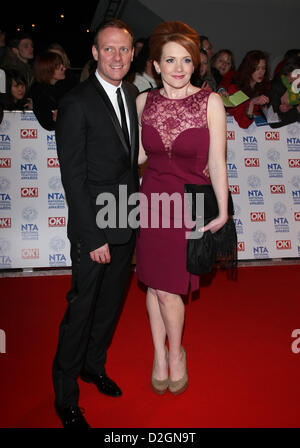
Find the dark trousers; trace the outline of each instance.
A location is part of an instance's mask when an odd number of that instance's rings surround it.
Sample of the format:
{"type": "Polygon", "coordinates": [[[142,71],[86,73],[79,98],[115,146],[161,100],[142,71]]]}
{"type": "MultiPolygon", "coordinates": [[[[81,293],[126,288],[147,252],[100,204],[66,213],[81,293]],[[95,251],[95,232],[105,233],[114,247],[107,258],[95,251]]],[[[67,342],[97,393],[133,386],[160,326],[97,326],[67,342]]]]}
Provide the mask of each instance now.
{"type": "Polygon", "coordinates": [[[135,235],[133,234],[129,242],[122,245],[110,245],[111,264],[98,264],[90,259],[89,253],[82,251],[79,243],[71,245],[72,273],[72,283],[71,288],[67,295],[68,307],[60,325],[57,351],[53,365],[53,382],[57,405],[65,407],[78,405],[79,392],[77,377],[82,369],[92,374],[100,374],[105,372],[106,351],[113,335],[129,274],[135,245],[135,235]]]}

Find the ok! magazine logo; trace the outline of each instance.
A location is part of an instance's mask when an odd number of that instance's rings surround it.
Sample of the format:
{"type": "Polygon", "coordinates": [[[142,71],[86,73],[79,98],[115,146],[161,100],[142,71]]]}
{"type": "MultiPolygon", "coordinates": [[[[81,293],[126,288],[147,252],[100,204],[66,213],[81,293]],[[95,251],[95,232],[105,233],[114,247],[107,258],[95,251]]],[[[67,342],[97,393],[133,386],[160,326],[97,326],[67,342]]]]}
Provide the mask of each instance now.
{"type": "Polygon", "coordinates": [[[235,140],[235,131],[231,130],[227,130],[227,140],[235,140]]]}
{"type": "Polygon", "coordinates": [[[279,141],[280,139],[280,132],[278,131],[266,131],[265,134],[265,140],[268,141],[279,141]]]}
{"type": "Polygon", "coordinates": [[[245,158],[244,161],[245,166],[248,167],[259,167],[260,165],[260,163],[259,158],[245,158]]]}
{"type": "Polygon", "coordinates": [[[266,213],[262,211],[263,212],[251,212],[250,215],[251,222],[265,222],[266,220],[266,213]]]}
{"type": "Polygon", "coordinates": [[[37,129],[21,129],[20,131],[20,135],[21,139],[37,139],[38,135],[38,133],[37,129]]]}
{"type": "Polygon", "coordinates": [[[38,187],[22,187],[21,190],[21,197],[24,198],[37,198],[38,196],[38,187]]]}
{"type": "Polygon", "coordinates": [[[55,158],[47,158],[47,167],[50,168],[58,168],[60,167],[59,160],[56,156],[55,158]]]}
{"type": "Polygon", "coordinates": [[[39,259],[39,249],[37,248],[25,248],[27,249],[22,249],[21,256],[22,259],[26,260],[39,259]]]}
{"type": "Polygon", "coordinates": [[[11,168],[11,158],[0,158],[0,168],[11,168]]]}
{"type": "Polygon", "coordinates": [[[65,227],[66,225],[66,217],[48,217],[48,226],[51,227],[65,227]]]}
{"type": "Polygon", "coordinates": [[[5,217],[0,217],[0,229],[6,229],[11,228],[11,218],[5,217]]]}

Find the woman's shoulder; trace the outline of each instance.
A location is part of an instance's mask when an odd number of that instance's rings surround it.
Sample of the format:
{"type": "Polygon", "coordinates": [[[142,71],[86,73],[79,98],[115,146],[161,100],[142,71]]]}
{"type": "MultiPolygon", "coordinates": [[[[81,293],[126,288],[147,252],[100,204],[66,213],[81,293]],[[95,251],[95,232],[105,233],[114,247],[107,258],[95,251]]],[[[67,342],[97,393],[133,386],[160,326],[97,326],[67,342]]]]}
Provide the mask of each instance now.
{"type": "Polygon", "coordinates": [[[226,112],[222,98],[218,93],[212,92],[211,92],[208,98],[207,109],[207,113],[208,121],[211,125],[223,123],[226,119],[226,112]]]}
{"type": "Polygon", "coordinates": [[[220,95],[218,93],[214,92],[207,92],[209,93],[208,98],[208,103],[209,107],[218,107],[222,106],[222,108],[224,108],[224,104],[222,99],[220,95]]]}

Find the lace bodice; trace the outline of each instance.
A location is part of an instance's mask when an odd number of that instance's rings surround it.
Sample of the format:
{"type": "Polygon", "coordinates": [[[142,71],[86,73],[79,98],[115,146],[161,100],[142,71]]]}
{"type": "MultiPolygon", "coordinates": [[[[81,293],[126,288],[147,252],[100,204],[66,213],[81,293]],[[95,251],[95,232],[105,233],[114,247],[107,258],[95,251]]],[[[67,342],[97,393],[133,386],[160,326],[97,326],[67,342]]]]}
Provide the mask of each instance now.
{"type": "Polygon", "coordinates": [[[210,92],[204,90],[200,90],[194,94],[182,99],[169,99],[163,96],[158,89],[148,92],[146,103],[142,117],[142,125],[149,125],[154,127],[158,132],[170,159],[172,155],[172,147],[174,142],[179,135],[186,130],[193,128],[207,128],[207,103],[210,92]]]}

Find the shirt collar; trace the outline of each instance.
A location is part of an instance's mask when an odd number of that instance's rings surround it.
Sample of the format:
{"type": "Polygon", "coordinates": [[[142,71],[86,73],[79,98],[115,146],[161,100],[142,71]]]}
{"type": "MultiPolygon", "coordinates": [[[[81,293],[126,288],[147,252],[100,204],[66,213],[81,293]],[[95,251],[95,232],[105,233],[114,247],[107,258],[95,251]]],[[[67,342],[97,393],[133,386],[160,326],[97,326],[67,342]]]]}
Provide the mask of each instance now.
{"type": "Polygon", "coordinates": [[[122,80],[121,83],[117,86],[116,86],[108,82],[102,78],[98,71],[97,69],[95,73],[96,77],[108,95],[112,95],[116,93],[117,89],[122,86],[122,80]]]}

